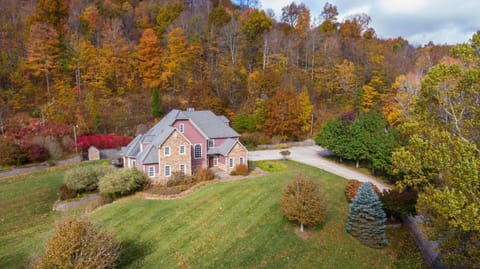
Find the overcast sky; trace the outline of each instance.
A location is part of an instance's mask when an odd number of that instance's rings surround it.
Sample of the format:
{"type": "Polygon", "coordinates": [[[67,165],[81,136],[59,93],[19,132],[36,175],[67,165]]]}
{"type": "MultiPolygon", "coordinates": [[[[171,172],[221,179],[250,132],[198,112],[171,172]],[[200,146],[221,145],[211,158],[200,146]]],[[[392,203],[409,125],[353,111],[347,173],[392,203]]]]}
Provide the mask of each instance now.
{"type": "MultiPolygon", "coordinates": [[[[432,41],[436,44],[450,44],[463,43],[467,42],[476,31],[480,29],[480,0],[330,0],[326,1],[320,0],[305,0],[303,1],[295,1],[297,4],[303,2],[310,10],[312,17],[319,17],[326,2],[334,4],[338,9],[340,21],[349,16],[354,14],[365,13],[370,16],[372,20],[370,26],[374,28],[379,38],[392,38],[401,36],[409,41],[412,45],[422,45],[432,41]]],[[[266,9],[273,9],[278,19],[281,17],[281,8],[292,2],[292,0],[261,0],[261,8],[266,9]]]]}

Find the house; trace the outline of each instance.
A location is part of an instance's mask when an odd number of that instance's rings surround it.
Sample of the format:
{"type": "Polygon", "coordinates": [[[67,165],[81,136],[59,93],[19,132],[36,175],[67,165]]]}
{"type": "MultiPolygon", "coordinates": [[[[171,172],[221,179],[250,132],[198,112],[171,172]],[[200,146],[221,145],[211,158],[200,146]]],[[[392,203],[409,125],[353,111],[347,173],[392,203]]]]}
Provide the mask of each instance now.
{"type": "Polygon", "coordinates": [[[155,181],[166,181],[176,171],[190,176],[196,169],[215,167],[229,173],[239,164],[247,164],[247,150],[238,139],[240,135],[229,126],[229,120],[224,116],[218,116],[208,110],[198,111],[190,108],[186,111],[176,110],[170,111],[164,118],[144,134],[136,136],[127,146],[122,148],[122,155],[125,167],[131,168],[135,167],[143,171],[155,181]]]}

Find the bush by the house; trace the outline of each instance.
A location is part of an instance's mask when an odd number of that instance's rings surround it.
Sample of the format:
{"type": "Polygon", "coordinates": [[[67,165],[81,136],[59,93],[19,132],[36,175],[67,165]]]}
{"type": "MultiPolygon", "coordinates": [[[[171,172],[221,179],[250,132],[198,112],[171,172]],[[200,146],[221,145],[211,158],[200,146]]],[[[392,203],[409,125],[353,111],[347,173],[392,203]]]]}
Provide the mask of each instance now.
{"type": "MultiPolygon", "coordinates": [[[[348,181],[345,187],[345,193],[347,200],[349,203],[352,202],[352,201],[358,192],[359,188],[365,183],[354,179],[352,179],[348,181]]],[[[378,197],[379,195],[380,197],[381,193],[377,186],[373,185],[372,186],[378,197]]]]}
{"type": "Polygon", "coordinates": [[[45,147],[35,144],[27,144],[23,146],[23,147],[28,157],[28,161],[32,163],[36,163],[45,161],[49,159],[49,154],[45,147]]]}
{"type": "Polygon", "coordinates": [[[417,191],[413,190],[405,190],[401,192],[394,190],[384,190],[379,197],[383,205],[383,208],[388,217],[399,219],[409,216],[416,216],[416,204],[418,196],[417,191]]]}
{"type": "Polygon", "coordinates": [[[33,261],[33,268],[113,268],[119,256],[120,250],[119,244],[115,242],[113,236],[109,233],[103,230],[98,226],[91,223],[85,218],[78,219],[70,218],[62,221],[56,224],[53,236],[47,240],[46,244],[45,253],[37,261],[33,261]]]}
{"type": "Polygon", "coordinates": [[[195,181],[197,182],[204,181],[209,181],[214,179],[214,172],[207,168],[201,168],[195,172],[193,176],[195,181]]]}
{"type": "Polygon", "coordinates": [[[182,185],[191,185],[195,183],[195,178],[192,176],[187,176],[180,172],[173,172],[172,175],[166,183],[166,186],[169,187],[177,186],[182,185]]]}
{"type": "Polygon", "coordinates": [[[234,169],[230,174],[234,176],[235,175],[247,176],[248,174],[248,169],[247,165],[243,164],[237,164],[234,169]]]}
{"type": "Polygon", "coordinates": [[[100,193],[108,197],[116,198],[133,193],[138,190],[142,189],[148,182],[149,180],[145,173],[136,169],[126,169],[121,169],[111,173],[107,174],[101,178],[98,185],[100,193]]]}
{"type": "Polygon", "coordinates": [[[77,141],[77,146],[83,150],[87,150],[92,145],[100,149],[116,148],[128,145],[131,141],[133,137],[125,136],[107,136],[93,135],[88,136],[84,136],[80,137],[77,141]]]}
{"type": "Polygon", "coordinates": [[[23,148],[16,144],[10,139],[6,138],[0,138],[0,165],[19,165],[23,164],[27,162],[28,158],[27,154],[23,148]]]}
{"type": "Polygon", "coordinates": [[[361,186],[358,193],[350,204],[348,220],[346,226],[346,230],[364,244],[373,248],[381,248],[387,245],[387,241],[385,231],[385,225],[386,215],[382,208],[382,204],[372,187],[371,183],[367,182],[361,186]]]}
{"type": "Polygon", "coordinates": [[[68,188],[65,184],[62,184],[59,189],[59,196],[61,200],[65,200],[70,199],[76,197],[77,193],[75,190],[72,190],[68,188]]]}
{"type": "Polygon", "coordinates": [[[280,202],[282,210],[286,218],[300,224],[300,230],[303,232],[304,225],[309,226],[317,225],[324,222],[326,213],[326,203],[320,191],[317,183],[309,179],[306,179],[303,175],[299,174],[290,182],[284,187],[283,193],[280,202]]]}
{"type": "Polygon", "coordinates": [[[105,175],[113,172],[113,168],[102,166],[95,167],[87,166],[78,166],[67,171],[64,176],[64,183],[68,188],[77,192],[78,193],[93,191],[97,189],[98,185],[99,179],[105,175]]]}

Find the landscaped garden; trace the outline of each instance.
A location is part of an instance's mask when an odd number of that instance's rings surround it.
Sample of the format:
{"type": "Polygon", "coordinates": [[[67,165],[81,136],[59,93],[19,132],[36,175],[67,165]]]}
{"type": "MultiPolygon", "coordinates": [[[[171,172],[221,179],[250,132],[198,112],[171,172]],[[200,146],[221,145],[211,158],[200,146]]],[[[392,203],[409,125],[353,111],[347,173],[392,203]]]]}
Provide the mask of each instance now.
{"type": "MultiPolygon", "coordinates": [[[[388,246],[382,249],[372,249],[362,244],[346,232],[345,225],[348,215],[348,207],[344,192],[346,180],[312,167],[292,162],[279,161],[265,164],[274,171],[263,177],[211,184],[205,186],[186,197],[174,200],[148,200],[136,197],[124,198],[93,212],[91,220],[112,232],[122,245],[119,268],[233,268],[251,268],[255,267],[272,268],[417,268],[422,267],[422,258],[411,237],[404,228],[387,228],[388,246]],[[324,224],[312,229],[307,227],[307,234],[298,235],[298,225],[287,221],[281,212],[279,202],[284,185],[300,172],[319,183],[327,204],[327,214],[324,224]]],[[[63,181],[63,175],[68,168],[57,168],[47,172],[43,171],[24,176],[0,180],[0,268],[20,268],[28,264],[32,256],[40,253],[46,238],[50,235],[54,220],[77,213],[58,213],[51,211],[52,205],[58,198],[58,190],[63,181]]]]}

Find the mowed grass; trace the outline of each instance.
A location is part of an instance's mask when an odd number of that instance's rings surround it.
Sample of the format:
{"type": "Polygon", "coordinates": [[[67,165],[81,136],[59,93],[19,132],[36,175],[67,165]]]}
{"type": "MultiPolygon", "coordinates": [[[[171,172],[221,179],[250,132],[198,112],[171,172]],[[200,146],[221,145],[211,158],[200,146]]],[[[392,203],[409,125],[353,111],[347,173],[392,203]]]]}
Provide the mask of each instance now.
{"type": "MultiPolygon", "coordinates": [[[[52,211],[52,206],[58,198],[58,190],[63,181],[63,176],[66,170],[70,169],[72,166],[55,167],[50,169],[34,172],[29,174],[0,179],[0,268],[24,268],[29,263],[31,256],[41,251],[45,239],[51,230],[55,219],[62,217],[61,213],[52,211]]],[[[81,165],[92,165],[91,163],[81,165]]]]}
{"type": "Polygon", "coordinates": [[[271,173],[265,177],[213,184],[206,186],[189,196],[181,199],[168,201],[148,200],[133,197],[122,199],[93,213],[93,219],[112,231],[123,245],[123,252],[119,267],[124,268],[418,268],[422,267],[422,258],[412,239],[405,229],[388,229],[387,234],[390,245],[383,249],[372,249],[365,246],[345,232],[345,223],[348,213],[348,207],[343,191],[346,180],[315,168],[292,162],[282,162],[287,166],[284,171],[271,173]],[[279,200],[283,186],[295,175],[301,172],[318,181],[328,202],[327,220],[323,225],[309,230],[310,236],[305,239],[298,237],[295,232],[299,227],[287,221],[280,212],[279,200]]]}

